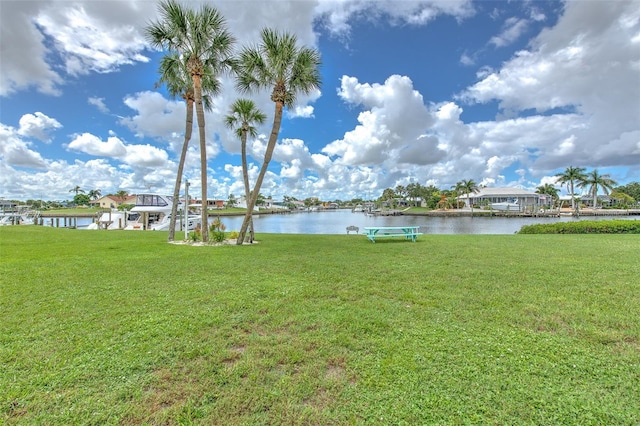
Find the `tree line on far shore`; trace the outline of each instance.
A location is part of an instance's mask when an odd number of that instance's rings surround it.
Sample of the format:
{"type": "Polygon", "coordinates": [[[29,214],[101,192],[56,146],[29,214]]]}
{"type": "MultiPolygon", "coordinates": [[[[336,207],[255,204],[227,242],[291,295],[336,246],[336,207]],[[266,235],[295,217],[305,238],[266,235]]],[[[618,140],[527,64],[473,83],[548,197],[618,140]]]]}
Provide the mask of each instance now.
{"type": "MultiPolygon", "coordinates": [[[[618,184],[607,174],[600,174],[597,169],[587,173],[585,168],[571,166],[555,176],[557,180],[555,185],[548,183],[537,187],[535,193],[551,196],[555,204],[559,203],[559,194],[562,186],[566,186],[567,190],[571,196],[571,205],[572,209],[576,208],[575,200],[579,198],[576,194],[576,189],[586,189],[592,200],[592,206],[596,207],[598,203],[598,194],[601,190],[613,200],[616,207],[625,208],[636,205],[640,202],[640,182],[633,182],[623,186],[615,186],[618,184]]],[[[458,197],[478,193],[483,187],[471,179],[469,180],[461,180],[449,189],[441,189],[432,185],[423,186],[418,183],[412,183],[406,186],[401,185],[385,189],[376,201],[392,203],[396,200],[407,200],[409,205],[416,206],[424,205],[428,209],[447,208],[455,208],[459,207],[458,197]]],[[[359,203],[364,202],[364,199],[356,199],[352,202],[359,203]]]]}
{"type": "MultiPolygon", "coordinates": [[[[449,208],[454,208],[458,207],[457,197],[477,192],[482,188],[472,180],[462,180],[450,189],[441,189],[432,185],[424,186],[418,183],[412,183],[406,186],[401,185],[383,190],[380,196],[373,198],[354,198],[350,200],[321,200],[316,197],[308,197],[301,199],[286,195],[282,199],[280,204],[291,209],[297,208],[301,203],[306,207],[320,206],[324,203],[334,203],[341,207],[350,207],[368,202],[392,204],[398,200],[405,200],[405,204],[416,207],[423,205],[428,209],[449,208]]],[[[102,197],[101,189],[84,190],[79,186],[75,186],[69,191],[75,194],[71,201],[49,201],[30,199],[25,202],[13,200],[15,204],[25,204],[37,209],[44,208],[59,208],[68,205],[82,206],[102,197]]],[[[632,182],[626,185],[617,186],[613,183],[606,186],[606,193],[613,202],[612,207],[625,208],[636,206],[640,203],[640,182],[632,182]]],[[[601,189],[600,174],[595,170],[590,173],[583,173],[584,177],[579,180],[575,175],[575,168],[571,167],[557,175],[566,175],[563,185],[568,185],[567,191],[571,192],[569,175],[574,175],[574,189],[588,188],[590,195],[597,194],[596,186],[601,189]]],[[[554,199],[554,203],[558,204],[560,188],[549,183],[536,187],[536,193],[549,195],[554,199]]],[[[274,198],[259,193],[256,200],[256,205],[262,206],[274,198]]],[[[238,199],[234,194],[230,194],[225,204],[229,209],[235,207],[238,203],[238,199]]],[[[123,199],[130,195],[125,189],[105,195],[123,199]]]]}

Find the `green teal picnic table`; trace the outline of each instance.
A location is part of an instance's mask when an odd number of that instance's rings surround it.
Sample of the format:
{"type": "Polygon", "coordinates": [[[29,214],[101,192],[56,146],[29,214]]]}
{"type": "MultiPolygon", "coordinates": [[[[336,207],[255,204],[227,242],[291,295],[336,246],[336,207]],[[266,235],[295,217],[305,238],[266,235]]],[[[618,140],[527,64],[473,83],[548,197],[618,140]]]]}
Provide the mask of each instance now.
{"type": "Polygon", "coordinates": [[[365,234],[370,241],[374,242],[378,238],[399,237],[403,237],[407,240],[411,240],[412,242],[416,242],[418,236],[423,234],[419,232],[419,226],[380,226],[376,227],[364,227],[365,234]]]}

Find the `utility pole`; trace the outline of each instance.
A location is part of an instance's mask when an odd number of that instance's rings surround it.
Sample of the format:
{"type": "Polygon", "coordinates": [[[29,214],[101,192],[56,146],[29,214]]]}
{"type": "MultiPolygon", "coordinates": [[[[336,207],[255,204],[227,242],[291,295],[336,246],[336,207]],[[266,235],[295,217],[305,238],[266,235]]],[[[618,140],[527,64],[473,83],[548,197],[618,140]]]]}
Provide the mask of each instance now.
{"type": "Polygon", "coordinates": [[[187,179],[185,179],[185,196],[184,217],[184,224],[185,240],[188,240],[188,212],[189,200],[188,189],[190,184],[189,183],[187,179]]]}

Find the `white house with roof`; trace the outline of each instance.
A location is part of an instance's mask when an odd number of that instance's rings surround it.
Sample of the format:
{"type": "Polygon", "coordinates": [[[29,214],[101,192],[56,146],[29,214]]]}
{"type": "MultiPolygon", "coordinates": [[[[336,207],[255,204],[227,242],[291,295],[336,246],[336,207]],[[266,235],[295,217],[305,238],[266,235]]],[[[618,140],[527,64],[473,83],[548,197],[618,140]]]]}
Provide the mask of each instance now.
{"type": "Polygon", "coordinates": [[[456,198],[460,201],[464,202],[466,207],[470,207],[470,205],[478,206],[482,206],[499,203],[505,203],[510,202],[517,203],[520,209],[522,210],[528,207],[533,207],[538,208],[551,206],[553,202],[553,198],[545,194],[540,194],[519,188],[507,187],[494,188],[484,187],[475,193],[465,194],[456,198]]]}

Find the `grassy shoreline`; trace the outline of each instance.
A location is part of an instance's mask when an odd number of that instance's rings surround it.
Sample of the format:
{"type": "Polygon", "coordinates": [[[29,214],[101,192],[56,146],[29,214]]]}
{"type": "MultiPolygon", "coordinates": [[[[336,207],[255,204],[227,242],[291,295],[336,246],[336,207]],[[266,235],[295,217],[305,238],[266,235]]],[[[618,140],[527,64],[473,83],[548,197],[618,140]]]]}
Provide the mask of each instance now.
{"type": "Polygon", "coordinates": [[[631,424],[640,417],[640,271],[637,259],[640,241],[633,235],[424,235],[415,243],[393,240],[372,244],[360,235],[259,235],[255,246],[190,247],[166,244],[166,233],[94,232],[42,227],[7,227],[0,229],[0,273],[2,277],[0,364],[0,419],[7,424],[370,424],[448,424],[471,423],[508,424],[631,424]]]}

